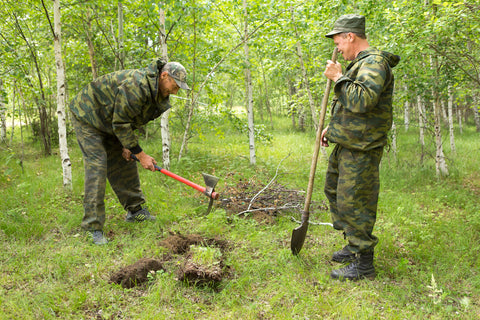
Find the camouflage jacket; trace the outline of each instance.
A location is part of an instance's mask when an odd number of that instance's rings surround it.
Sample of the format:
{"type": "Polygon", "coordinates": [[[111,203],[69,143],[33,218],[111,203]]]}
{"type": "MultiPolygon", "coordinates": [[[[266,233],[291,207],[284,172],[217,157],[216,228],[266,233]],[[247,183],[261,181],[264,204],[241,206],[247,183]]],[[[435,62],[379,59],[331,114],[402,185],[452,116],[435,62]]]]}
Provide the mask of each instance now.
{"type": "Polygon", "coordinates": [[[164,63],[159,60],[152,63],[147,67],[139,69],[117,71],[97,78],[81,90],[70,103],[70,108],[77,119],[92,126],[102,132],[116,136],[124,147],[129,149],[134,153],[138,153],[142,150],[138,144],[138,139],[133,130],[138,128],[155,119],[171,107],[169,98],[162,99],[158,90],[159,72],[164,63]]]}
{"type": "Polygon", "coordinates": [[[392,98],[394,87],[394,77],[391,69],[399,63],[401,57],[370,47],[360,53],[347,67],[343,76],[337,80],[334,86],[335,97],[332,106],[332,116],[325,137],[330,141],[346,148],[363,151],[369,150],[386,145],[387,141],[387,134],[391,127],[393,119],[392,98]]]}

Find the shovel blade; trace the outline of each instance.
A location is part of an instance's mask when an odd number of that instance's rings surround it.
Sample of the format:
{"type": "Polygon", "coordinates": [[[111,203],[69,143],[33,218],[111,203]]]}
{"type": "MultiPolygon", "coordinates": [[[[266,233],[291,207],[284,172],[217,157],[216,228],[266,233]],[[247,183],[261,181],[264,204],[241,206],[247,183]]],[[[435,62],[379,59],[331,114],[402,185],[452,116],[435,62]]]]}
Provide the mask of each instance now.
{"type": "Polygon", "coordinates": [[[296,228],[292,231],[291,246],[291,250],[293,254],[293,255],[297,255],[299,253],[303,246],[306,236],[308,228],[308,221],[304,221],[300,226],[296,228]]]}

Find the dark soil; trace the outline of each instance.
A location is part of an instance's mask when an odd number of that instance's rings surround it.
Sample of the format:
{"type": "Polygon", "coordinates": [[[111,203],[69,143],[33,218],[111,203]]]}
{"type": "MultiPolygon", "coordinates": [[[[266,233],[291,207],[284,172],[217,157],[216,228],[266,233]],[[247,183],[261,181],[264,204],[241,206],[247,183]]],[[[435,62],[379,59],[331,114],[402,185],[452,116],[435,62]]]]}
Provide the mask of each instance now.
{"type": "Polygon", "coordinates": [[[164,255],[161,259],[145,258],[139,260],[133,264],[122,268],[110,276],[110,282],[122,285],[123,288],[130,288],[144,284],[148,281],[148,274],[159,270],[176,272],[177,279],[187,284],[204,285],[217,288],[225,275],[224,269],[229,269],[224,263],[224,253],[230,250],[229,243],[225,240],[214,238],[205,238],[198,234],[184,235],[177,233],[171,233],[168,237],[160,241],[159,245],[168,249],[168,253],[164,255]],[[217,247],[222,252],[222,256],[216,265],[204,266],[194,263],[189,252],[191,245],[198,245],[202,246],[217,247]]]}
{"type": "Polygon", "coordinates": [[[115,273],[110,278],[111,282],[122,285],[123,288],[131,288],[143,284],[149,280],[147,276],[149,272],[155,272],[159,270],[165,270],[163,266],[161,261],[153,259],[145,258],[139,260],[135,263],[121,269],[115,273]]]}
{"type": "MultiPolygon", "coordinates": [[[[275,223],[275,217],[283,212],[287,212],[300,214],[304,208],[305,197],[306,191],[289,189],[282,185],[274,182],[265,188],[267,184],[262,184],[253,180],[248,181],[239,181],[236,186],[227,187],[222,193],[223,197],[221,201],[220,207],[224,208],[229,214],[236,214],[243,217],[255,219],[259,223],[271,224],[275,223]]],[[[324,211],[329,209],[325,203],[316,203],[312,201],[309,210],[312,211],[324,211]]]]}
{"type": "Polygon", "coordinates": [[[218,264],[208,266],[199,264],[194,262],[192,258],[191,254],[188,254],[183,262],[177,272],[177,277],[179,280],[189,284],[201,285],[216,288],[223,279],[223,261],[220,260],[218,264]]]}

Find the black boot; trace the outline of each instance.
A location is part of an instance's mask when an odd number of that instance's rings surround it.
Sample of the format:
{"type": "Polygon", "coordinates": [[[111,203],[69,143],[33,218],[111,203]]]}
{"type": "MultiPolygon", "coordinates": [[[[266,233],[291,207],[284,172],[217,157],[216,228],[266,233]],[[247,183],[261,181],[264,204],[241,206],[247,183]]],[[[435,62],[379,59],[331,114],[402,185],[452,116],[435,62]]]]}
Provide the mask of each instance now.
{"type": "Polygon", "coordinates": [[[370,252],[359,253],[354,261],[350,264],[344,268],[338,269],[332,271],[331,276],[333,279],[346,280],[351,280],[353,281],[365,278],[372,280],[376,277],[375,269],[373,265],[373,259],[374,255],[373,251],[368,251],[370,252]]]}
{"type": "Polygon", "coordinates": [[[333,253],[332,257],[332,261],[343,263],[350,262],[355,260],[355,254],[351,252],[347,249],[347,245],[340,250],[333,253]]]}

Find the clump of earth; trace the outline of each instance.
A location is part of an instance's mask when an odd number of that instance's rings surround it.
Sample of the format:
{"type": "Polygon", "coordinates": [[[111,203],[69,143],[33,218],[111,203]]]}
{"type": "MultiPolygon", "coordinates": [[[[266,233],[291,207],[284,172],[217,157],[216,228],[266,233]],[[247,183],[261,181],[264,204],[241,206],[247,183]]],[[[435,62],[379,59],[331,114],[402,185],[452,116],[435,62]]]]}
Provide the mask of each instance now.
{"type": "Polygon", "coordinates": [[[198,234],[184,235],[177,233],[172,233],[158,244],[168,249],[168,253],[164,255],[161,259],[145,258],[139,260],[133,264],[123,267],[119,270],[111,275],[110,281],[120,285],[124,288],[130,288],[143,285],[147,283],[149,279],[149,274],[153,275],[160,270],[167,272],[171,271],[175,273],[178,280],[190,285],[190,284],[207,286],[217,288],[224,277],[228,268],[224,262],[224,253],[229,250],[229,245],[227,241],[216,238],[205,238],[198,234]],[[180,266],[175,270],[169,270],[169,266],[180,266]],[[176,263],[170,263],[173,259],[176,263]]]}
{"type": "MultiPolygon", "coordinates": [[[[160,241],[159,245],[167,249],[167,253],[161,258],[144,258],[131,265],[121,268],[110,277],[111,282],[119,284],[126,288],[143,285],[149,281],[149,275],[161,270],[165,272],[174,272],[178,280],[187,284],[202,285],[216,288],[228,274],[229,267],[225,263],[225,255],[230,249],[229,243],[225,240],[218,238],[207,238],[197,234],[184,235],[179,233],[172,233],[167,237],[160,241]]],[[[234,186],[227,186],[222,193],[222,199],[219,205],[230,215],[236,214],[240,217],[252,218],[260,223],[273,224],[277,215],[284,212],[300,214],[305,200],[305,192],[303,191],[289,189],[279,183],[270,183],[267,187],[253,179],[247,180],[241,180],[234,186]]],[[[319,203],[311,202],[310,210],[323,211],[328,209],[325,203],[319,203]]]]}

